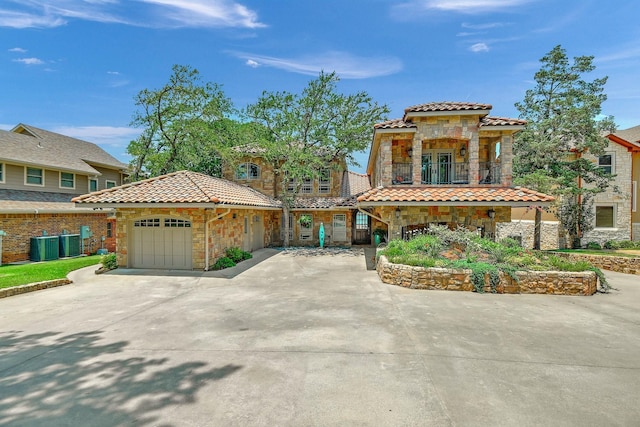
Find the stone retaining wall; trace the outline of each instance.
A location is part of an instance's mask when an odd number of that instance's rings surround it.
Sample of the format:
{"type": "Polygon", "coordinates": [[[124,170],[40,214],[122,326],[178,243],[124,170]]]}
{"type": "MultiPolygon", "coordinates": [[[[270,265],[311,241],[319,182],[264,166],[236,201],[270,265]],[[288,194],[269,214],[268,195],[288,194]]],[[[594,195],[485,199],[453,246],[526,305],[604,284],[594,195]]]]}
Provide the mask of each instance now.
{"type": "Polygon", "coordinates": [[[572,253],[556,252],[555,254],[571,260],[572,261],[586,261],[595,266],[602,269],[629,274],[633,274],[640,275],[640,257],[634,258],[618,256],[600,255],[580,254],[572,253]]]}
{"type": "MultiPolygon", "coordinates": [[[[525,294],[583,295],[593,295],[597,289],[597,275],[593,272],[558,272],[554,271],[544,272],[533,271],[529,272],[516,272],[517,281],[504,274],[500,273],[500,281],[496,288],[496,293],[525,294]]],[[[463,269],[430,268],[418,267],[390,263],[384,255],[379,257],[376,268],[381,280],[386,283],[413,289],[448,290],[473,291],[474,287],[471,278],[471,270],[463,269]]],[[[484,289],[485,293],[492,291],[486,279],[484,289]]]]}
{"type": "Polygon", "coordinates": [[[0,298],[3,298],[11,296],[30,292],[39,290],[61,286],[70,284],[73,282],[66,278],[64,279],[60,279],[40,282],[18,286],[0,289],[0,298]]]}

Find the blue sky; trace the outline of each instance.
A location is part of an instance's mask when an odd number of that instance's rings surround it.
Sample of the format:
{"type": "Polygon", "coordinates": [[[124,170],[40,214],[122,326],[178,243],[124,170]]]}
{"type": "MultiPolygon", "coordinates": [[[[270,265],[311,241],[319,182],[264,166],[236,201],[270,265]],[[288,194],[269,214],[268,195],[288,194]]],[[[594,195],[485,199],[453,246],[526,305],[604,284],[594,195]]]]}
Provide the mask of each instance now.
{"type": "MultiPolygon", "coordinates": [[[[120,160],[127,162],[126,145],[140,133],[128,125],[135,109],[133,98],[141,89],[161,87],[168,79],[173,64],[189,65],[199,70],[204,80],[219,83],[238,109],[256,101],[263,91],[287,91],[298,93],[321,71],[336,71],[342,78],[337,88],[345,94],[363,90],[392,109],[390,118],[401,117],[406,106],[435,101],[467,101],[493,104],[492,115],[518,117],[514,105],[533,84],[533,75],[540,67],[539,58],[560,43],[570,56],[594,55],[597,68],[590,78],[609,76],[604,114],[613,115],[620,129],[640,124],[640,1],[543,0],[161,0],[0,0],[0,128],[9,129],[21,122],[97,143],[120,160]]],[[[364,171],[365,154],[358,157],[363,165],[352,170],[364,171]]]]}

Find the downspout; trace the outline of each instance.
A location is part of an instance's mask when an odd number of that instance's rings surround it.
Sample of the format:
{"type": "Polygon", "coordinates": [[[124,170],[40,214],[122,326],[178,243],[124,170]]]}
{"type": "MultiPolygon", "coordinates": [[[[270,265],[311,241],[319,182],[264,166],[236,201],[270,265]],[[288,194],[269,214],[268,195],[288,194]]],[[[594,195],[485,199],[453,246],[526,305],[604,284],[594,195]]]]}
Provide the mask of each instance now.
{"type": "Polygon", "coordinates": [[[205,271],[209,271],[209,244],[208,240],[209,234],[209,224],[214,221],[218,220],[227,215],[231,212],[231,208],[227,208],[226,212],[219,214],[214,218],[207,221],[206,220],[205,227],[205,271]]]}

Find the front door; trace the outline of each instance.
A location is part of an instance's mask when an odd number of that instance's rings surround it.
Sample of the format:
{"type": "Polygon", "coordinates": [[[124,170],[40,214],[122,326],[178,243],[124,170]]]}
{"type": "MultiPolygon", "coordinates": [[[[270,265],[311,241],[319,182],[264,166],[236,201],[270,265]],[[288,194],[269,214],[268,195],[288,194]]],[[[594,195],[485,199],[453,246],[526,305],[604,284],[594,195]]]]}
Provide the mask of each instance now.
{"type": "Polygon", "coordinates": [[[370,216],[362,212],[357,211],[354,217],[354,224],[353,229],[355,230],[354,237],[354,244],[371,244],[371,223],[370,216]]]}

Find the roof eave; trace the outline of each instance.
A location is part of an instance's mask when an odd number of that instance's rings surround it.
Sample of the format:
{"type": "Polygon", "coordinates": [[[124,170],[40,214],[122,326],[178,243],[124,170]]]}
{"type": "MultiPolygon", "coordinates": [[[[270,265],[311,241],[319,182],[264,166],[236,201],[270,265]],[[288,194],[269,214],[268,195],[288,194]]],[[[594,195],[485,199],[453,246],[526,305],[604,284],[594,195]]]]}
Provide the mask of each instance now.
{"type": "Polygon", "coordinates": [[[506,130],[511,131],[520,131],[524,129],[526,127],[523,125],[489,125],[487,126],[480,126],[479,131],[481,132],[486,130],[489,131],[502,131],[506,130]]]}
{"type": "Polygon", "coordinates": [[[357,207],[368,207],[391,206],[395,207],[406,206],[509,206],[511,207],[550,206],[554,201],[542,201],[536,202],[524,201],[518,202],[496,201],[436,201],[432,202],[404,201],[388,201],[370,202],[362,201],[357,203],[357,207]]]}

